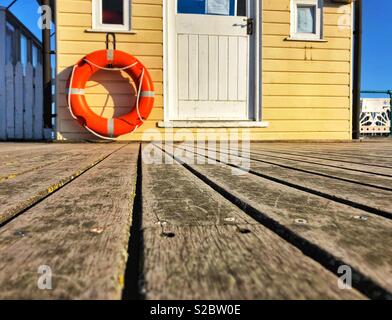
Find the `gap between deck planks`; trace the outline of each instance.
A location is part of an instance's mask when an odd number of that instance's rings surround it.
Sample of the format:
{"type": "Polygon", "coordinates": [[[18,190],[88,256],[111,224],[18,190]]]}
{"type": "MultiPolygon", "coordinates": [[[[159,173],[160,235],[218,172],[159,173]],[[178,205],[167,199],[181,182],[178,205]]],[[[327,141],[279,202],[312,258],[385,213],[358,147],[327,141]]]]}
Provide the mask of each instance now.
{"type": "Polygon", "coordinates": [[[358,270],[366,284],[366,278],[370,278],[375,285],[374,296],[378,295],[377,287],[381,288],[382,294],[390,296],[392,289],[392,280],[390,276],[392,271],[392,249],[386,244],[392,241],[392,221],[349,206],[337,203],[333,201],[250,174],[239,175],[233,179],[232,168],[224,164],[205,165],[197,165],[195,159],[196,155],[191,153],[186,154],[191,158],[180,157],[181,152],[176,152],[178,157],[196,171],[237,199],[245,206],[256,208],[262,214],[273,220],[304,240],[316,245],[332,255],[336,260],[340,260],[358,270]]]}
{"type": "MultiPolygon", "coordinates": [[[[257,222],[196,177],[178,163],[170,164],[148,164],[145,150],[143,166],[142,210],[143,214],[142,228],[143,234],[143,291],[147,299],[338,299],[360,299],[364,297],[355,290],[350,291],[338,289],[337,277],[305,255],[299,250],[257,222]]],[[[169,158],[163,152],[162,157],[169,158]]]]}
{"type": "Polygon", "coordinates": [[[84,150],[79,150],[74,152],[70,151],[70,156],[59,160],[59,162],[50,164],[32,171],[27,172],[12,179],[4,180],[0,182],[0,225],[5,223],[39,201],[57,190],[97,164],[114,152],[123,147],[115,144],[98,148],[92,144],[84,150]]]}
{"type": "Polygon", "coordinates": [[[63,188],[30,209],[0,229],[0,299],[121,299],[124,282],[124,276],[136,180],[136,167],[139,145],[130,145],[122,148],[63,188]],[[50,266],[53,273],[53,290],[39,290],[37,282],[40,275],[37,270],[40,265],[50,266]]]}
{"type": "MultiPolygon", "coordinates": [[[[219,161],[221,157],[223,162],[227,162],[240,169],[242,164],[250,165],[250,167],[242,167],[246,171],[250,170],[253,173],[272,180],[281,182],[282,183],[312,193],[326,197],[332,200],[341,202],[370,212],[388,218],[392,218],[392,209],[390,199],[392,192],[375,188],[343,181],[329,177],[322,176],[289,168],[288,166],[283,166],[275,164],[257,161],[250,159],[249,155],[243,156],[238,156],[234,154],[221,153],[218,149],[209,150],[208,158],[219,161]],[[217,151],[218,156],[210,153],[217,151]]],[[[195,152],[204,156],[206,149],[195,146],[195,152]]],[[[194,150],[193,146],[184,146],[178,147],[187,150],[194,150]]]]}

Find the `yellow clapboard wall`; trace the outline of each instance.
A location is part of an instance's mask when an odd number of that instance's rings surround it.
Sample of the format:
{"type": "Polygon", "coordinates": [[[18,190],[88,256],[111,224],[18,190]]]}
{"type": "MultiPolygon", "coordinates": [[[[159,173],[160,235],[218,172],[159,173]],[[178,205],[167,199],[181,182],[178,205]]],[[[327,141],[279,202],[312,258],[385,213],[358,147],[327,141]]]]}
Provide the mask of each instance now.
{"type": "MultiPolygon", "coordinates": [[[[351,5],[334,4],[329,0],[324,1],[324,42],[309,42],[287,41],[290,31],[290,0],[263,0],[263,28],[262,41],[263,121],[269,121],[269,128],[260,128],[246,129],[241,137],[256,140],[351,139],[351,86],[352,54],[351,5]]],[[[132,28],[135,34],[117,34],[117,48],[128,52],[140,59],[150,71],[154,81],[156,92],[155,106],[150,118],[137,132],[120,138],[120,140],[156,140],[164,137],[164,131],[168,139],[183,140],[197,138],[202,139],[213,132],[218,138],[238,130],[184,129],[159,129],[156,124],[163,119],[163,0],[132,0],[132,28]]],[[[62,140],[78,140],[95,138],[76,123],[71,117],[68,110],[65,92],[66,83],[73,65],[88,53],[105,48],[105,34],[85,32],[91,25],[92,0],[63,0],[57,2],[57,139],[62,140]]],[[[108,117],[124,114],[135,99],[129,95],[129,79],[125,74],[117,73],[99,72],[87,85],[86,93],[87,101],[96,113],[108,117]]]]}

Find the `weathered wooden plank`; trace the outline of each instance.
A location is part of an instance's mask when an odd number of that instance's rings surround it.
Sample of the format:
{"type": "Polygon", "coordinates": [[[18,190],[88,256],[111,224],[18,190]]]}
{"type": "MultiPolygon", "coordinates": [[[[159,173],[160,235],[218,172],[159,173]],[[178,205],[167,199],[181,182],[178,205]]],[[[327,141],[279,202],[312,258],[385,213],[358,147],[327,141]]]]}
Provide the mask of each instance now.
{"type": "MultiPolygon", "coordinates": [[[[309,173],[292,170],[276,165],[254,161],[254,160],[238,157],[232,154],[228,160],[230,163],[239,164],[249,162],[252,171],[262,176],[269,177],[297,187],[300,189],[306,188],[308,192],[322,194],[331,198],[348,203],[374,213],[389,217],[392,217],[391,192],[386,190],[377,189],[372,187],[364,186],[317,175],[309,173]]],[[[218,159],[222,157],[228,158],[228,154],[219,154],[218,159]]],[[[199,147],[197,152],[204,152],[199,147]]],[[[246,167],[246,170],[251,169],[246,167]]]]}
{"type": "Polygon", "coordinates": [[[4,166],[7,161],[12,162],[17,162],[21,163],[29,157],[29,155],[33,156],[37,156],[43,153],[51,151],[54,152],[65,149],[67,145],[75,147],[78,146],[82,146],[82,144],[55,144],[47,143],[49,144],[33,143],[20,143],[12,144],[6,143],[8,144],[0,144],[0,166],[4,166]]]}
{"type": "Polygon", "coordinates": [[[143,201],[147,211],[155,213],[153,215],[149,214],[143,215],[143,227],[151,227],[159,225],[165,226],[166,229],[173,225],[232,225],[254,223],[256,222],[245,215],[239,213],[239,211],[229,203],[222,200],[220,196],[214,193],[212,189],[207,186],[202,186],[198,180],[181,166],[177,164],[170,165],[165,163],[173,163],[168,156],[157,149],[154,149],[155,155],[162,159],[162,164],[149,164],[147,153],[144,153],[143,178],[143,201]]]}
{"type": "Polygon", "coordinates": [[[385,157],[390,159],[392,154],[391,155],[389,144],[384,144],[376,143],[372,144],[366,143],[358,143],[355,148],[352,144],[348,145],[345,144],[341,146],[338,144],[331,144],[333,145],[327,144],[326,146],[322,145],[318,146],[314,145],[309,145],[302,149],[306,152],[313,152],[313,151],[317,152],[326,151],[339,155],[351,156],[360,157],[376,157],[381,159],[385,157]]]}
{"type": "Polygon", "coordinates": [[[108,145],[103,147],[99,150],[95,150],[95,146],[89,149],[86,145],[87,152],[78,155],[61,163],[48,166],[25,174],[14,179],[3,181],[0,185],[0,225],[13,217],[33,204],[55,191],[104,159],[116,150],[120,148],[118,145],[108,145]]]}
{"type": "Polygon", "coordinates": [[[388,145],[391,143],[387,142],[379,142],[376,140],[371,143],[358,143],[349,141],[345,142],[323,142],[319,143],[309,142],[299,142],[289,143],[285,142],[271,143],[264,143],[262,142],[252,143],[252,147],[260,148],[263,147],[277,150],[284,149],[290,149],[294,151],[300,151],[309,152],[318,150],[321,151],[334,150],[338,152],[343,151],[352,151],[360,153],[364,153],[364,150],[367,150],[376,152],[387,152],[388,145]]]}
{"type": "MultiPolygon", "coordinates": [[[[12,154],[8,154],[8,157],[4,157],[5,162],[0,165],[0,183],[6,180],[14,179],[18,176],[44,168],[53,165],[57,165],[62,162],[84,153],[86,152],[86,147],[82,145],[70,145],[58,146],[62,148],[54,148],[54,145],[50,145],[46,150],[34,151],[24,155],[24,156],[12,154]]],[[[99,150],[102,147],[97,146],[94,148],[88,148],[89,151],[99,150]]]]}
{"type": "Polygon", "coordinates": [[[358,153],[339,152],[332,150],[327,150],[325,151],[316,149],[315,151],[307,151],[310,153],[314,153],[319,154],[328,153],[332,156],[334,156],[353,159],[356,161],[360,161],[366,164],[369,160],[372,163],[378,163],[381,165],[386,165],[391,168],[392,162],[392,158],[389,156],[381,155],[377,155],[371,154],[369,150],[362,150],[362,154],[358,152],[358,153]]]}
{"type": "Polygon", "coordinates": [[[249,226],[246,233],[242,233],[234,226],[186,226],[173,228],[174,237],[162,237],[161,231],[155,227],[144,231],[144,275],[145,279],[144,288],[147,299],[203,299],[317,299],[364,299],[356,290],[338,290],[337,280],[334,275],[324,270],[320,266],[274,234],[267,229],[253,225],[249,226]]]}
{"type": "MultiPolygon", "coordinates": [[[[294,150],[295,149],[308,153],[315,151],[316,152],[330,152],[343,155],[364,156],[381,157],[382,159],[383,156],[390,157],[392,156],[392,152],[390,150],[390,143],[386,142],[382,142],[374,141],[376,142],[362,143],[325,143],[321,144],[307,143],[301,144],[299,148],[292,144],[281,144],[277,146],[273,145],[270,145],[271,148],[277,147],[281,147],[294,150]]],[[[256,144],[256,145],[263,146],[263,144],[256,144]]]]}
{"type": "Polygon", "coordinates": [[[49,145],[48,144],[40,143],[31,143],[19,142],[15,143],[7,142],[0,142],[0,152],[2,157],[4,153],[10,152],[21,151],[29,152],[31,150],[36,149],[45,148],[49,145]]]}
{"type": "MultiPolygon", "coordinates": [[[[349,165],[361,165],[369,167],[371,171],[375,168],[391,170],[392,166],[384,161],[379,161],[376,159],[368,159],[365,161],[358,159],[354,159],[350,157],[344,156],[332,155],[328,152],[319,153],[311,152],[313,153],[308,152],[308,153],[301,152],[297,150],[291,149],[286,149],[282,148],[278,150],[274,149],[269,149],[263,148],[263,150],[270,152],[276,152],[283,153],[289,155],[294,155],[306,157],[310,159],[324,160],[329,161],[333,161],[338,162],[349,165]]],[[[255,147],[251,147],[255,150],[255,147]]]]}
{"type": "MultiPolygon", "coordinates": [[[[314,195],[249,173],[233,177],[231,167],[224,164],[196,165],[187,165],[200,173],[210,181],[229,193],[245,205],[250,206],[267,216],[297,235],[323,249],[337,259],[354,268],[371,279],[380,287],[390,292],[392,297],[392,280],[390,276],[392,263],[392,249],[388,244],[392,239],[392,220],[373,215],[367,212],[314,195]]],[[[179,156],[184,161],[189,163],[189,159],[179,156]]],[[[188,157],[194,160],[188,152],[188,157]]]]}
{"type": "MultiPolygon", "coordinates": [[[[295,147],[295,145],[290,147],[285,146],[280,146],[279,151],[287,151],[296,153],[300,155],[312,157],[320,157],[324,159],[334,160],[354,163],[358,164],[362,164],[392,168],[392,163],[391,159],[384,157],[380,156],[368,156],[369,151],[364,146],[364,149],[358,151],[358,155],[339,154],[335,151],[341,148],[339,145],[331,149],[327,149],[323,146],[317,149],[309,149],[305,147],[307,146],[302,144],[295,147]]],[[[277,146],[271,148],[269,146],[262,149],[274,151],[277,146]]],[[[381,145],[378,150],[382,150],[381,145]]]]}
{"type": "Polygon", "coordinates": [[[318,144],[309,144],[306,149],[312,150],[315,149],[321,149],[334,151],[339,152],[350,152],[366,155],[375,155],[373,156],[382,155],[387,155],[391,156],[392,153],[389,147],[391,143],[387,141],[389,140],[384,140],[387,142],[381,142],[378,140],[369,140],[368,142],[354,143],[342,143],[344,144],[336,143],[331,143],[316,145],[318,144]]]}
{"type": "MultiPolygon", "coordinates": [[[[347,182],[360,184],[360,186],[364,185],[389,191],[392,191],[392,177],[386,177],[376,176],[369,173],[361,172],[354,172],[339,168],[326,167],[322,165],[304,162],[283,157],[272,156],[264,153],[250,151],[250,159],[274,165],[280,166],[289,170],[296,170],[332,178],[340,179],[347,182]]],[[[229,154],[240,154],[234,149],[229,149],[227,148],[220,151],[229,154]]]]}
{"type": "Polygon", "coordinates": [[[351,171],[367,173],[375,175],[386,176],[392,177],[392,169],[375,167],[369,166],[365,164],[361,164],[347,163],[335,160],[325,160],[321,158],[311,158],[305,155],[298,155],[293,153],[289,153],[284,151],[275,151],[261,149],[261,150],[253,148],[251,150],[252,154],[264,154],[282,159],[286,159],[300,161],[306,163],[321,165],[326,166],[324,167],[340,168],[351,171]]]}
{"type": "Polygon", "coordinates": [[[124,282],[123,276],[125,269],[135,187],[138,146],[132,145],[121,149],[62,189],[5,226],[0,231],[0,298],[5,299],[120,299],[124,282]],[[38,279],[41,275],[36,272],[41,265],[50,266],[53,275],[52,290],[40,290],[37,286],[38,279]]]}
{"type": "MultiPolygon", "coordinates": [[[[377,166],[383,168],[392,168],[392,159],[387,157],[377,156],[369,156],[367,155],[370,151],[365,148],[357,151],[358,155],[347,155],[335,153],[339,146],[332,149],[321,148],[315,149],[308,149],[301,145],[301,147],[296,149],[291,148],[287,148],[287,146],[283,146],[279,149],[286,152],[295,153],[300,155],[320,158],[339,161],[350,163],[360,164],[372,166],[377,166]]],[[[272,150],[268,148],[265,150],[275,151],[273,147],[272,150]]]]}
{"type": "Polygon", "coordinates": [[[143,161],[142,169],[143,175],[142,197],[143,201],[143,275],[144,282],[143,291],[147,299],[304,299],[318,298],[327,299],[358,299],[363,298],[358,292],[338,289],[337,278],[293,246],[286,242],[271,231],[257,223],[248,223],[250,218],[242,211],[194,176],[178,164],[147,164],[143,161]]]}

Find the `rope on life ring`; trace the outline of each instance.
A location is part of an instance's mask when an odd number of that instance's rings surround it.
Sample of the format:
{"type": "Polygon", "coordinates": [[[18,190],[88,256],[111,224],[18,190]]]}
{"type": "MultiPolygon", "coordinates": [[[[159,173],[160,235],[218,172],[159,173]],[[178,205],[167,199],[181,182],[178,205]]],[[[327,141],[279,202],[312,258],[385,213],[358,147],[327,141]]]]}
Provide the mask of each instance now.
{"type": "Polygon", "coordinates": [[[134,132],[143,124],[150,114],[152,110],[154,102],[154,88],[152,79],[148,71],[138,59],[122,51],[105,49],[93,52],[82,59],[73,67],[68,83],[67,96],[68,107],[73,118],[75,119],[90,132],[100,138],[108,140],[113,140],[122,135],[134,132]],[[85,96],[85,89],[86,83],[98,70],[115,71],[124,71],[128,73],[138,87],[135,106],[130,112],[117,118],[108,119],[95,114],[88,105],[85,96]]]}

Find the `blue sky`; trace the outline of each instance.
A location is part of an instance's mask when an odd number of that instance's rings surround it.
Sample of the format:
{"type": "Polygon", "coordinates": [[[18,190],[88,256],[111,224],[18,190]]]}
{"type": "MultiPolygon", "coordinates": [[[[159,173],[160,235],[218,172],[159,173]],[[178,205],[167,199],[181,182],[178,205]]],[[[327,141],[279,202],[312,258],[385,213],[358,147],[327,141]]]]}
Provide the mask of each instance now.
{"type": "MultiPolygon", "coordinates": [[[[19,0],[11,7],[11,12],[15,14],[40,40],[41,38],[41,31],[37,25],[37,21],[39,16],[37,12],[38,8],[37,0],[19,0]]],[[[0,0],[0,6],[7,7],[13,0],[0,0]]]]}
{"type": "Polygon", "coordinates": [[[364,0],[363,35],[363,55],[362,78],[362,88],[366,90],[392,90],[392,62],[391,58],[392,54],[392,0],[364,0]]]}
{"type": "MultiPolygon", "coordinates": [[[[383,90],[392,89],[392,55],[392,0],[363,0],[364,5],[363,46],[362,86],[366,90],[383,90]]],[[[30,28],[37,37],[41,38],[41,32],[37,26],[38,15],[37,10],[38,6],[35,0],[18,0],[12,8],[12,12],[30,28]]],[[[7,6],[12,0],[0,0],[0,5],[7,6]]]]}

